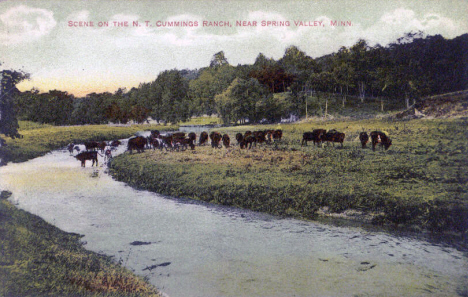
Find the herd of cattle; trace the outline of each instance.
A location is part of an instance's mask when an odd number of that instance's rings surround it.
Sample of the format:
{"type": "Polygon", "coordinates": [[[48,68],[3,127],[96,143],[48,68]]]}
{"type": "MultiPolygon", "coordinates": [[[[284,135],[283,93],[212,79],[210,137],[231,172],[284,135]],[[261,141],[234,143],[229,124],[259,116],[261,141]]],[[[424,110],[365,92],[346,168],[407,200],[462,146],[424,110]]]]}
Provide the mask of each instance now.
{"type": "MultiPolygon", "coordinates": [[[[189,148],[195,150],[197,135],[193,132],[187,133],[181,132],[162,134],[157,130],[153,130],[148,137],[140,136],[133,137],[128,140],[127,149],[131,153],[135,150],[142,153],[145,149],[162,149],[174,151],[185,150],[189,148]]],[[[240,149],[250,149],[258,143],[269,143],[281,141],[283,134],[282,130],[277,130],[251,131],[247,131],[243,134],[238,132],[235,137],[240,149]]],[[[80,153],[74,157],[81,161],[81,166],[85,167],[86,160],[91,160],[93,165],[98,163],[98,150],[104,153],[105,160],[112,158],[112,150],[116,149],[122,142],[115,140],[109,143],[103,142],[85,142],[85,147],[86,151],[80,153]]],[[[301,146],[307,146],[307,141],[312,141],[314,145],[321,146],[324,142],[331,143],[340,143],[342,147],[346,134],[333,130],[316,129],[311,132],[304,132],[301,144],[301,146]]],[[[392,142],[390,138],[384,133],[380,131],[373,131],[368,134],[362,131],[359,136],[362,148],[366,148],[367,143],[371,140],[373,151],[379,143],[386,150],[391,146],[392,142]]],[[[222,148],[222,146],[228,148],[232,145],[228,134],[221,135],[219,132],[203,132],[199,135],[198,142],[199,146],[206,145],[210,138],[212,148],[222,148]]],[[[67,147],[71,155],[75,150],[80,151],[79,147],[72,143],[67,147]]]]}

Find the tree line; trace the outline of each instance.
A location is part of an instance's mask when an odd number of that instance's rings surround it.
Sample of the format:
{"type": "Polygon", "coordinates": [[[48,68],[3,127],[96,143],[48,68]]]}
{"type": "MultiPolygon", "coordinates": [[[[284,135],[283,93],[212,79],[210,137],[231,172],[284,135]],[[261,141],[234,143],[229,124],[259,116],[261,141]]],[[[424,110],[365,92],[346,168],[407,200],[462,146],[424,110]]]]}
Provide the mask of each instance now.
{"type": "Polygon", "coordinates": [[[192,70],[165,70],[153,81],[128,90],[120,88],[116,92],[92,93],[80,98],[59,90],[42,93],[35,89],[24,92],[16,92],[12,95],[14,110],[19,119],[59,125],[81,124],[126,123],[130,121],[143,122],[149,117],[161,123],[185,121],[193,116],[218,114],[227,123],[257,123],[263,121],[275,122],[290,115],[305,116],[309,97],[313,94],[332,94],[339,97],[343,106],[354,100],[364,105],[369,99],[384,98],[389,102],[398,103],[401,107],[410,105],[413,100],[430,95],[468,89],[468,33],[453,39],[446,39],[439,35],[427,36],[420,32],[407,34],[386,46],[377,45],[371,46],[364,40],[360,40],[350,47],[341,47],[337,52],[317,58],[312,58],[295,46],[289,46],[279,61],[260,53],[252,65],[230,65],[223,51],[214,54],[208,67],[192,70]]]}

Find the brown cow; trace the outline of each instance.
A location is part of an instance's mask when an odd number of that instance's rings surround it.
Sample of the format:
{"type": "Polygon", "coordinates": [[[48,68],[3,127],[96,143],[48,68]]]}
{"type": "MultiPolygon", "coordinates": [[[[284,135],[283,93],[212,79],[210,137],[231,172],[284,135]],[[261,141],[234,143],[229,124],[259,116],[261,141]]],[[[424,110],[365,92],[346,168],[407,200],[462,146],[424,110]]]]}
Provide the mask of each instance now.
{"type": "Polygon", "coordinates": [[[208,139],[208,133],[204,131],[200,134],[199,142],[199,146],[204,145],[208,139]]]}
{"type": "Polygon", "coordinates": [[[173,135],[173,139],[184,139],[185,137],[185,132],[178,132],[171,134],[173,135]]]}
{"type": "Polygon", "coordinates": [[[256,147],[257,138],[253,135],[248,135],[250,136],[244,137],[244,138],[240,144],[240,148],[243,149],[243,148],[247,148],[247,145],[249,145],[248,149],[251,149],[253,143],[256,147]]]}
{"type": "Polygon", "coordinates": [[[141,136],[136,136],[138,137],[133,137],[128,140],[127,150],[129,150],[131,154],[134,149],[138,151],[136,152],[144,152],[145,147],[147,143],[147,139],[145,137],[141,136]]]}
{"type": "Polygon", "coordinates": [[[336,142],[341,144],[341,147],[343,147],[344,137],[345,139],[345,134],[337,131],[333,129],[322,135],[322,141],[331,142],[332,142],[334,146],[335,141],[336,142]]]}
{"type": "Polygon", "coordinates": [[[280,141],[282,138],[283,133],[282,130],[278,129],[274,131],[273,136],[273,140],[276,141],[280,141]]]}
{"type": "Polygon", "coordinates": [[[195,146],[193,140],[189,138],[185,138],[181,139],[182,138],[177,138],[173,140],[173,146],[178,152],[179,148],[182,148],[182,152],[183,151],[187,149],[187,146],[190,146],[191,150],[195,150],[195,146]]]}
{"type": "Polygon", "coordinates": [[[98,147],[97,147],[101,152],[102,153],[103,153],[107,145],[108,144],[104,141],[99,143],[98,142],[98,147]]]}
{"type": "Polygon", "coordinates": [[[273,134],[276,132],[273,130],[266,130],[265,132],[266,134],[267,142],[270,142],[268,143],[272,142],[273,138],[273,134]]]}
{"type": "Polygon", "coordinates": [[[264,131],[254,131],[253,134],[256,138],[257,143],[262,143],[266,141],[266,132],[264,131]]]}
{"type": "Polygon", "coordinates": [[[87,152],[82,152],[75,156],[76,159],[80,161],[81,161],[81,167],[85,167],[85,164],[86,160],[92,160],[92,167],[95,163],[97,167],[98,165],[98,161],[97,156],[98,152],[96,151],[85,151],[87,152]]]}
{"type": "Polygon", "coordinates": [[[97,149],[99,144],[98,143],[98,142],[93,141],[89,141],[84,143],[86,151],[87,150],[93,150],[97,149]]]}
{"type": "Polygon", "coordinates": [[[326,130],[322,129],[316,129],[311,132],[304,132],[303,134],[303,138],[301,144],[301,146],[303,146],[305,142],[306,147],[308,141],[313,141],[314,145],[317,144],[317,146],[321,145],[323,136],[326,132],[326,130]]]}
{"type": "Polygon", "coordinates": [[[110,146],[113,148],[119,147],[118,146],[122,143],[118,140],[115,140],[111,142],[110,146]]]}
{"type": "Polygon", "coordinates": [[[366,145],[369,140],[369,137],[367,133],[365,132],[361,132],[359,136],[360,141],[363,149],[366,148],[366,145]]]}
{"type": "Polygon", "coordinates": [[[212,148],[220,148],[219,144],[222,138],[221,134],[218,132],[213,131],[213,132],[210,133],[211,144],[212,148]]]}
{"type": "Polygon", "coordinates": [[[241,134],[243,133],[237,133],[236,136],[237,143],[240,145],[244,138],[245,137],[241,134]]]}
{"type": "Polygon", "coordinates": [[[192,140],[194,144],[196,141],[196,133],[192,132],[191,131],[188,135],[188,139],[192,140]]]}
{"type": "Polygon", "coordinates": [[[374,152],[375,151],[375,147],[379,142],[381,146],[382,147],[386,150],[390,147],[392,143],[391,139],[386,136],[386,134],[380,131],[372,131],[370,134],[372,144],[372,148],[374,152]]]}
{"type": "Polygon", "coordinates": [[[224,146],[227,148],[229,148],[230,144],[230,139],[228,134],[224,134],[222,137],[222,141],[224,146]]]}

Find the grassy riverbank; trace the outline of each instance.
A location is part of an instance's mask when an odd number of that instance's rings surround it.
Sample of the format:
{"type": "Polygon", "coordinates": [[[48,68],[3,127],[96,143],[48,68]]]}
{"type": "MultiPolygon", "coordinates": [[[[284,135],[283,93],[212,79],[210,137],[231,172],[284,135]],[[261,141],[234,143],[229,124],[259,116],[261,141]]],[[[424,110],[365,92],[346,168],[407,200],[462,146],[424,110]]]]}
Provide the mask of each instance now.
{"type": "Polygon", "coordinates": [[[86,141],[100,141],[127,138],[131,136],[136,132],[140,131],[156,129],[163,130],[173,130],[178,128],[174,126],[146,125],[113,126],[109,125],[62,126],[43,125],[31,122],[23,121],[19,121],[20,126],[19,133],[24,137],[14,139],[3,137],[6,141],[6,146],[0,147],[0,157],[4,162],[22,162],[46,154],[52,150],[64,147],[70,143],[83,143],[86,141]]]}
{"type": "Polygon", "coordinates": [[[196,151],[174,152],[147,151],[141,154],[125,154],[115,158],[111,170],[113,176],[134,186],[176,197],[184,197],[276,214],[311,219],[319,214],[353,217],[359,220],[368,220],[375,224],[388,224],[409,226],[437,231],[453,231],[464,234],[468,230],[468,158],[467,119],[453,119],[415,120],[396,121],[389,119],[318,121],[289,125],[232,127],[224,130],[234,140],[235,132],[272,128],[281,128],[284,132],[282,141],[274,145],[260,145],[251,150],[240,150],[236,144],[230,149],[213,149],[209,147],[196,147],[196,151]],[[316,128],[333,129],[346,133],[345,147],[301,147],[302,133],[316,128]],[[358,137],[360,131],[384,130],[393,139],[393,144],[388,151],[361,149],[358,137]]]}
{"type": "MultiPolygon", "coordinates": [[[[143,279],[133,274],[116,263],[111,258],[85,250],[81,244],[79,235],[64,232],[42,220],[38,217],[18,209],[5,200],[10,195],[3,191],[0,206],[0,296],[141,296],[160,296],[156,289],[150,285],[143,279]]],[[[165,130],[170,130],[176,127],[149,125],[119,126],[97,125],[65,127],[38,124],[31,122],[20,122],[20,133],[24,138],[14,139],[6,138],[7,145],[0,148],[1,158],[6,161],[22,162],[45,154],[52,150],[66,146],[69,142],[80,143],[89,140],[99,141],[126,138],[138,131],[154,129],[165,130]]]]}
{"type": "Polygon", "coordinates": [[[79,235],[64,232],[44,221],[39,217],[18,209],[5,199],[11,194],[1,191],[0,204],[0,296],[142,296],[160,296],[156,289],[144,280],[117,264],[109,257],[85,250],[81,244],[79,235]]]}

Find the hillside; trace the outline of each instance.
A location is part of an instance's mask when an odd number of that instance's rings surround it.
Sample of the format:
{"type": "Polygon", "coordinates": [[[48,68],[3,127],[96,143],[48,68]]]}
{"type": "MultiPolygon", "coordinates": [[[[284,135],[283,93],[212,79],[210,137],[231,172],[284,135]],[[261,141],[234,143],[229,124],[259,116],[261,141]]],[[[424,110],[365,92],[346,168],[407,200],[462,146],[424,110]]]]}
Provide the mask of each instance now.
{"type": "Polygon", "coordinates": [[[410,108],[396,115],[397,118],[438,118],[459,117],[468,116],[468,89],[463,91],[457,92],[433,96],[425,98],[419,101],[410,108]]]}

